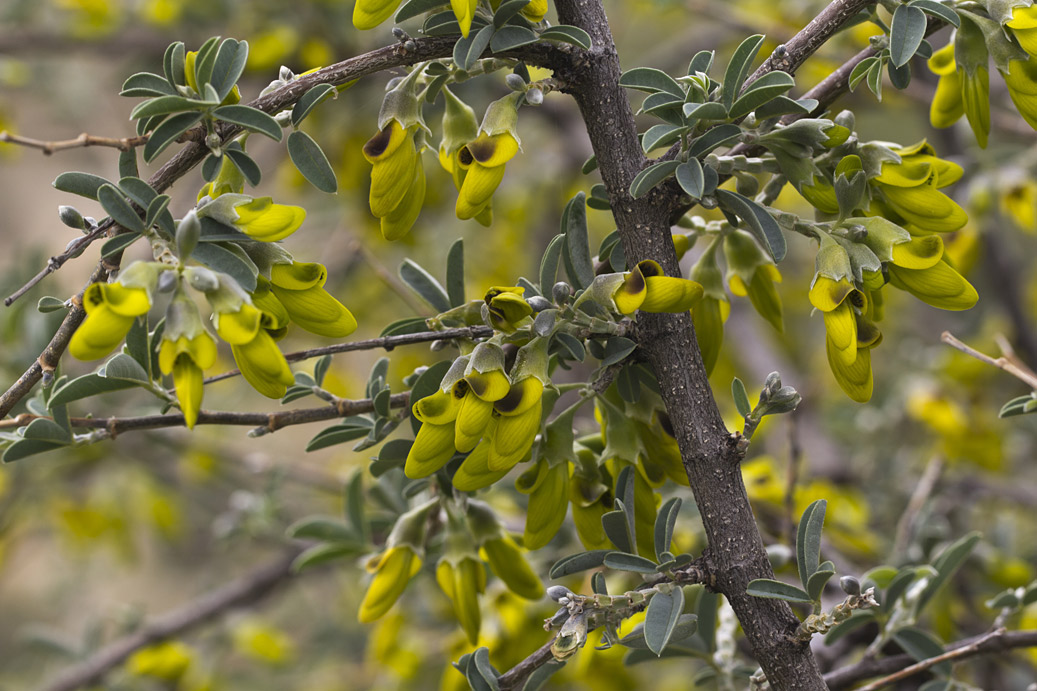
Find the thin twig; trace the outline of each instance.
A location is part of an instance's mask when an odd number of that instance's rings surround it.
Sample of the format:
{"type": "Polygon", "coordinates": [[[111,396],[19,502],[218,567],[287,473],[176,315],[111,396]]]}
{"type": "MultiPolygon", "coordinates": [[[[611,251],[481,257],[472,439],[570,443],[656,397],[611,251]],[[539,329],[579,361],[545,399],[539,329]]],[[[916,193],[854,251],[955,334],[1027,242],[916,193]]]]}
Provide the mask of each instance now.
{"type": "Polygon", "coordinates": [[[1037,376],[1028,368],[1019,366],[1015,362],[1004,357],[993,358],[972,348],[959,340],[948,331],[944,331],[941,335],[941,340],[945,343],[974,358],[998,368],[1012,375],[1035,390],[1037,390],[1037,376]]]}
{"type": "Polygon", "coordinates": [[[0,132],[0,143],[8,143],[41,150],[46,155],[50,155],[58,151],[94,146],[98,146],[115,148],[121,151],[129,151],[136,147],[146,144],[150,138],[150,134],[135,137],[123,138],[114,138],[90,135],[84,132],[74,139],[51,141],[47,141],[11,134],[5,130],[0,132]]]}
{"type": "MultiPolygon", "coordinates": [[[[947,645],[948,654],[964,649],[966,653],[958,653],[954,659],[963,659],[985,654],[1003,653],[1014,649],[1037,647],[1037,630],[1031,630],[1008,632],[1000,629],[992,633],[987,633],[947,645]],[[975,645],[981,640],[981,645],[975,645]]],[[[910,655],[905,654],[879,659],[869,657],[851,665],[836,670],[825,675],[825,681],[833,691],[849,688],[860,681],[883,674],[888,674],[909,668],[917,663],[910,655]]],[[[937,656],[935,664],[941,662],[937,656]]]]}
{"type": "Polygon", "coordinates": [[[290,566],[300,551],[294,550],[274,561],[164,615],[157,618],[134,633],[103,648],[85,661],[66,670],[50,682],[41,687],[41,691],[70,691],[95,684],[138,650],[188,632],[235,608],[256,603],[269,595],[294,575],[290,566]]]}
{"type": "MultiPolygon", "coordinates": [[[[380,348],[389,351],[399,346],[441,340],[473,339],[491,336],[494,332],[490,326],[472,326],[447,329],[439,331],[428,331],[392,336],[388,336],[321,347],[285,354],[285,359],[289,362],[296,362],[331,354],[380,348]]],[[[206,384],[223,380],[240,375],[240,370],[236,369],[205,379],[206,384]]]]}
{"type": "Polygon", "coordinates": [[[799,475],[802,464],[802,447],[799,440],[797,416],[788,416],[788,432],[789,450],[784,498],[783,532],[786,544],[790,545],[795,544],[796,530],[795,503],[796,490],[799,482],[799,475]]]}
{"type": "Polygon", "coordinates": [[[409,288],[380,262],[359,240],[353,240],[350,244],[349,249],[368,265],[385,285],[390,289],[416,314],[427,313],[428,307],[417,299],[409,288]]]}
{"type": "Polygon", "coordinates": [[[898,520],[892,554],[897,555],[903,555],[907,550],[918,515],[931,495],[942,472],[944,465],[943,459],[939,456],[933,456],[927,464],[922,476],[914,489],[904,512],[898,520]]]}
{"type": "Polygon", "coordinates": [[[982,652],[984,646],[990,642],[1006,634],[1006,629],[1000,628],[975,639],[972,643],[957,649],[923,660],[860,688],[858,691],[876,691],[896,682],[902,680],[929,669],[941,663],[971,656],[982,652]]]}

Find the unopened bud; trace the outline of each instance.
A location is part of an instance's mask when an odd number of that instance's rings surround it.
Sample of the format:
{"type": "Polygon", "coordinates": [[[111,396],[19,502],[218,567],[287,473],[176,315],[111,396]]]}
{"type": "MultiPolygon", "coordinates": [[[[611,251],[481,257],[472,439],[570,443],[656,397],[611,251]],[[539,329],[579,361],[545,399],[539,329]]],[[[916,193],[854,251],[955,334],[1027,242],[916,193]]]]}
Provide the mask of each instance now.
{"type": "Polygon", "coordinates": [[[63,224],[69,227],[81,230],[85,230],[87,227],[85,220],[78,210],[71,206],[63,205],[59,207],[59,217],[63,224]]]}
{"type": "Polygon", "coordinates": [[[764,386],[764,392],[768,398],[774,395],[782,386],[781,378],[779,372],[772,372],[766,378],[764,386]]]}
{"type": "Polygon", "coordinates": [[[569,284],[563,281],[555,283],[552,289],[552,296],[556,304],[562,305],[568,302],[569,298],[571,295],[571,288],[569,284]]]}
{"type": "Polygon", "coordinates": [[[839,584],[843,591],[849,595],[854,596],[859,595],[861,591],[861,585],[858,579],[852,576],[844,576],[840,578],[839,584]]]}
{"type": "Polygon", "coordinates": [[[217,133],[214,132],[207,135],[205,139],[206,146],[216,157],[222,156],[222,150],[221,145],[222,141],[220,137],[217,133]]]}
{"type": "Polygon", "coordinates": [[[534,106],[542,105],[544,98],[543,91],[539,88],[534,87],[528,90],[525,95],[525,99],[528,104],[534,106]]]}
{"type": "Polygon", "coordinates": [[[534,312],[539,312],[553,307],[553,304],[545,298],[541,296],[532,296],[525,301],[531,306],[534,312]]]}
{"type": "Polygon", "coordinates": [[[439,339],[431,342],[430,347],[431,352],[439,352],[443,350],[447,347],[449,343],[447,340],[439,339]]]}
{"type": "Polygon", "coordinates": [[[551,586],[546,589],[546,594],[553,600],[557,602],[561,601],[561,599],[574,594],[571,590],[564,586],[558,585],[551,586]]]}
{"type": "Polygon", "coordinates": [[[282,81],[286,82],[291,81],[295,79],[295,75],[291,69],[286,66],[282,65],[280,68],[278,78],[282,81]]]}
{"type": "Polygon", "coordinates": [[[167,293],[172,291],[177,285],[177,274],[171,270],[160,273],[157,284],[157,290],[161,293],[167,293]]]}
{"type": "Polygon", "coordinates": [[[518,92],[525,91],[527,87],[524,79],[520,75],[513,73],[506,75],[505,82],[509,89],[518,92]]]}

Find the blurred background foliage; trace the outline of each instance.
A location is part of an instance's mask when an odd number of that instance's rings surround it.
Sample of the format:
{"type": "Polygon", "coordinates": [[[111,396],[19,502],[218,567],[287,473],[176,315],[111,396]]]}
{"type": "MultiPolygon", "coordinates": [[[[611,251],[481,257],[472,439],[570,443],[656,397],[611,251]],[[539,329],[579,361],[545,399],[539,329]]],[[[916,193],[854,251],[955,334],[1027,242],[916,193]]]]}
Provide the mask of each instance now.
{"type": "MultiPolygon", "coordinates": [[[[804,396],[798,413],[764,421],[743,470],[767,542],[788,542],[794,519],[817,497],[829,499],[825,554],[842,573],[862,573],[877,564],[924,560],[949,539],[977,529],[987,538],[930,614],[935,632],[948,641],[983,631],[994,615],[982,603],[1002,589],[1026,584],[1037,575],[1037,467],[1033,416],[998,420],[999,406],[1025,386],[939,343],[945,328],[986,353],[997,353],[996,334],[1006,335],[1024,361],[1037,366],[1037,238],[1034,136],[993,92],[994,131],[988,150],[977,150],[967,130],[931,131],[926,114],[935,79],[919,63],[907,92],[885,91],[881,105],[863,88],[838,104],[855,110],[860,137],[910,144],[927,136],[942,157],[960,161],[968,172],[953,194],[970,208],[971,222],[948,242],[949,254],[981,292],[980,306],[962,314],[936,311],[902,294],[890,295],[873,401],[861,406],[843,397],[824,362],[823,327],[805,299],[813,268],[813,244],[796,236],[781,267],[785,330],[780,335],[753,312],[746,299],[733,297],[722,357],[711,378],[732,423],[738,418],[727,391],[734,375],[757,389],[774,369],[804,396]],[[905,507],[927,467],[936,484],[904,525],[905,507]]],[[[136,627],[145,618],[171,609],[283,552],[286,527],[306,515],[342,515],[345,480],[365,468],[371,454],[338,446],[307,454],[300,451],[319,426],[289,428],[255,441],[242,428],[203,428],[139,434],[0,467],[0,688],[27,688],[136,627]]],[[[250,151],[267,172],[260,191],[308,209],[308,220],[288,245],[299,260],[327,263],[330,289],[358,316],[357,338],[373,337],[393,319],[431,313],[395,276],[405,255],[441,275],[450,243],[465,238],[469,296],[534,273],[567,198],[599,181],[578,173],[590,150],[574,105],[561,93],[520,114],[524,153],[509,164],[490,229],[455,219],[453,184],[430,159],[427,203],[413,232],[395,245],[384,242],[366,204],[369,169],[359,150],[372,133],[387,74],[357,84],[317,110],[303,128],[323,145],[339,175],[340,193],[326,196],[308,186],[276,145],[256,140],[250,151]]],[[[113,137],[133,135],[129,102],[115,96],[125,76],[157,68],[166,44],[177,39],[194,48],[210,35],[234,36],[251,44],[242,98],[249,101],[286,65],[298,74],[392,42],[388,24],[363,34],[351,27],[352,3],[336,0],[263,1],[217,0],[8,0],[0,11],[0,129],[42,139],[68,139],[82,132],[113,137]]],[[[463,688],[465,682],[445,663],[470,650],[433,578],[417,578],[392,613],[367,629],[354,620],[364,589],[362,558],[310,570],[270,599],[131,658],[103,689],[424,689],[441,677],[443,688],[463,688]]],[[[826,3],[819,0],[615,0],[606,4],[625,69],[641,64],[680,74],[695,50],[716,49],[723,56],[752,32],[769,36],[762,55],[800,28],[826,3]]],[[[74,203],[88,216],[103,213],[48,186],[65,169],[115,176],[117,152],[107,149],[74,150],[51,156],[0,146],[0,224],[4,245],[0,289],[7,296],[69,240],[55,213],[57,204],[74,203]]],[[[81,287],[96,257],[89,251],[0,314],[0,371],[10,383],[36,358],[60,319],[34,309],[43,294],[66,298],[81,287]]],[[[480,645],[489,645],[497,669],[507,669],[547,639],[540,623],[553,608],[519,599],[496,583],[490,585],[480,645]]],[[[594,651],[590,645],[552,681],[560,688],[627,689],[650,677],[659,689],[687,688],[687,661],[622,667],[623,650],[594,651]]],[[[804,66],[796,80],[803,91],[867,44],[875,25],[863,24],[841,35],[804,66]]],[[[379,352],[336,355],[325,387],[343,397],[361,398],[367,373],[379,352]]],[[[278,404],[260,400],[239,378],[209,386],[206,409],[269,410],[278,404]]],[[[153,400],[121,392],[101,397],[105,409],[74,408],[75,415],[139,414],[156,406],[153,400]]],[[[977,683],[1015,689],[1026,671],[990,660],[971,664],[977,683]]],[[[390,384],[440,356],[413,345],[391,352],[390,384]]],[[[477,110],[507,92],[501,77],[460,85],[456,92],[477,110]]],[[[571,523],[547,547],[531,556],[541,573],[576,544],[571,523]]],[[[525,497],[505,488],[490,499],[520,534],[525,497]]],[[[197,170],[170,191],[176,216],[191,206],[202,182],[197,170]]],[[[678,545],[698,551],[703,543],[693,508],[686,508],[678,525],[678,545]]],[[[590,211],[592,246],[614,228],[608,213],[590,211]]],[[[774,206],[807,214],[810,207],[791,189],[774,206]]],[[[286,352],[319,344],[293,333],[282,346],[286,352]]],[[[437,130],[442,100],[425,115],[437,130]]],[[[610,592],[633,587],[618,574],[610,592]]],[[[1037,626],[1032,605],[1021,625],[1037,626]]],[[[826,666],[836,653],[817,651],[826,666]]]]}

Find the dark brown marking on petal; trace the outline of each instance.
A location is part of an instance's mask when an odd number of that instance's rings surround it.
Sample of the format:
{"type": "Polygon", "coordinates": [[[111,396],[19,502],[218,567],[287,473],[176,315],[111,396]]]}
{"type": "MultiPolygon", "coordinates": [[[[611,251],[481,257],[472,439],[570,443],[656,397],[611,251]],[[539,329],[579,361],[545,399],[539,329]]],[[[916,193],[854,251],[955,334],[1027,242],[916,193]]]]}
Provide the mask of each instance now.
{"type": "Polygon", "coordinates": [[[865,300],[864,296],[859,290],[854,290],[849,294],[849,298],[853,306],[859,309],[863,309],[865,305],[865,300]]]}
{"type": "Polygon", "coordinates": [[[472,391],[475,395],[481,398],[487,391],[489,384],[489,377],[477,375],[469,379],[465,378],[465,380],[472,391]]]}
{"type": "Polygon", "coordinates": [[[468,382],[462,379],[454,384],[452,391],[452,395],[457,399],[462,399],[466,395],[470,388],[468,382]]]}
{"type": "Polygon", "coordinates": [[[511,387],[508,393],[501,399],[494,403],[495,409],[502,413],[509,413],[515,410],[522,400],[523,396],[524,387],[516,384],[511,387]]]}
{"type": "Polygon", "coordinates": [[[666,434],[671,437],[675,437],[672,423],[667,413],[663,411],[658,411],[657,417],[661,427],[666,434]]]}
{"type": "Polygon", "coordinates": [[[652,260],[644,260],[636,264],[641,274],[646,277],[655,276],[660,276],[664,275],[660,265],[656,262],[652,260]]]}
{"type": "Polygon", "coordinates": [[[633,271],[629,272],[623,284],[623,291],[631,295],[638,295],[646,289],[645,279],[642,273],[640,264],[637,264],[633,271]]]}
{"type": "Polygon", "coordinates": [[[363,150],[366,155],[371,158],[376,158],[384,152],[390,143],[392,135],[392,123],[390,123],[374,136],[364,145],[363,150]]]}
{"type": "Polygon", "coordinates": [[[480,138],[469,144],[467,149],[474,160],[483,163],[493,157],[497,148],[497,142],[489,138],[480,138]]]}
{"type": "Polygon", "coordinates": [[[475,160],[468,146],[460,148],[457,155],[459,164],[464,168],[467,169],[475,160]]]}

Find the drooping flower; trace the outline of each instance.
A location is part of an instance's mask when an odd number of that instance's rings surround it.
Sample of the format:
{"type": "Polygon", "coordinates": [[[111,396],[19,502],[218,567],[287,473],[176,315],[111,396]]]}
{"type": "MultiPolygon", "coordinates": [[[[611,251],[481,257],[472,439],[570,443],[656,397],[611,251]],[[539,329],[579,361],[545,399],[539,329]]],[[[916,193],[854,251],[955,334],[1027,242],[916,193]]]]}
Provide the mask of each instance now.
{"type": "Polygon", "coordinates": [[[1001,201],[1002,211],[1017,224],[1020,228],[1029,232],[1037,232],[1037,182],[1027,180],[1014,183],[1002,192],[1001,201]]]}
{"type": "Polygon", "coordinates": [[[532,314],[533,309],[523,297],[526,288],[520,287],[494,286],[489,289],[484,297],[488,309],[490,322],[494,328],[505,333],[513,333],[532,314]]]}
{"type": "Polygon", "coordinates": [[[457,168],[456,177],[463,177],[454,211],[458,218],[464,220],[478,217],[491,207],[492,197],[504,176],[505,164],[513,158],[521,148],[517,133],[517,107],[522,94],[516,93],[493,102],[487,109],[477,137],[458,150],[454,164],[457,168]]]}
{"type": "Polygon", "coordinates": [[[478,3],[478,0],[450,0],[451,7],[459,24],[462,35],[467,39],[475,12],[478,3]]]}
{"type": "Polygon", "coordinates": [[[568,504],[570,469],[570,464],[563,459],[550,459],[542,457],[516,480],[516,489],[529,496],[523,542],[527,549],[535,550],[544,546],[554,537],[564,521],[568,504]]]}
{"type": "Polygon", "coordinates": [[[933,127],[940,128],[948,127],[958,121],[964,113],[964,106],[962,100],[962,82],[954,58],[955,51],[953,41],[941,49],[933,53],[927,63],[930,70],[939,77],[930,109],[930,120],[933,127]]]}
{"type": "Polygon", "coordinates": [[[956,164],[936,157],[933,148],[924,140],[912,146],[892,150],[902,159],[899,163],[888,160],[883,161],[880,174],[869,181],[874,189],[881,193],[882,201],[873,204],[873,210],[889,211],[878,215],[903,219],[908,231],[935,232],[948,232],[960,229],[969,220],[966,212],[940,189],[956,182],[963,174],[962,168],[956,164]]]}
{"type": "Polygon", "coordinates": [[[203,397],[203,372],[215,364],[217,353],[216,342],[205,329],[195,303],[181,291],[177,291],[166,313],[166,323],[160,348],[158,362],[160,371],[166,375],[172,374],[176,394],[188,428],[193,429],[199,413],[203,397]]]}
{"type": "Polygon", "coordinates": [[[1037,56],[1037,6],[1017,7],[1012,8],[1011,19],[1004,24],[1019,42],[1021,47],[1032,56],[1037,56]]]}
{"type": "Polygon", "coordinates": [[[702,297],[703,289],[701,285],[692,280],[666,276],[658,263],[653,260],[643,260],[635,265],[632,271],[625,273],[623,281],[613,293],[612,298],[619,312],[625,315],[631,314],[638,310],[646,312],[665,312],[674,313],[685,312],[693,308],[702,297]]]}
{"type": "Polygon", "coordinates": [[[391,16],[400,4],[400,0],[356,0],[352,17],[355,28],[362,30],[367,30],[375,28],[391,16]]]}
{"type": "Polygon", "coordinates": [[[265,242],[275,242],[281,240],[295,232],[306,218],[306,210],[299,206],[274,204],[271,197],[254,198],[243,194],[225,192],[197,209],[198,217],[210,217],[219,222],[236,228],[253,239],[265,242]]]}
{"type": "Polygon", "coordinates": [[[477,545],[481,548],[481,554],[488,563],[493,573],[505,583],[511,591],[524,598],[534,600],[544,596],[544,588],[540,580],[533,571],[517,543],[504,529],[491,507],[486,503],[472,499],[467,502],[467,521],[477,545]]]}
{"type": "Polygon", "coordinates": [[[1009,90],[1010,96],[1020,114],[1031,127],[1037,130],[1037,58],[1031,56],[1027,61],[1014,60],[1009,63],[1009,71],[1001,73],[1009,90]]]}
{"type": "MultiPolygon", "coordinates": [[[[216,311],[213,316],[217,333],[221,339],[231,345],[232,354],[246,381],[261,394],[270,398],[280,398],[284,396],[288,386],[294,383],[294,377],[274,339],[264,327],[264,312],[248,302],[242,302],[237,311],[216,311]]],[[[266,324],[270,325],[268,316],[266,324]]]]}
{"type": "Polygon", "coordinates": [[[318,263],[293,262],[289,263],[276,263],[271,267],[270,290],[284,307],[292,321],[311,333],[324,336],[340,338],[352,333],[358,324],[350,311],[324,289],[327,278],[326,266],[318,263]]]}
{"type": "Polygon", "coordinates": [[[383,616],[397,601],[412,578],[420,571],[423,551],[420,547],[423,543],[428,519],[432,510],[439,506],[438,500],[432,500],[405,513],[398,518],[386,542],[385,551],[368,561],[367,568],[374,576],[361,603],[357,619],[362,623],[369,623],[383,616]]]}
{"type": "Polygon", "coordinates": [[[136,318],[147,313],[151,306],[150,291],[157,281],[158,274],[168,267],[150,262],[136,262],[124,270],[118,281],[113,283],[94,283],[85,290],[83,296],[83,307],[87,315],[73,335],[69,343],[69,352],[79,360],[95,360],[106,356],[123,341],[136,318]]]}
{"type": "Polygon", "coordinates": [[[783,331],[783,313],[781,301],[774,284],[781,282],[782,277],[772,259],[762,250],[754,239],[748,232],[736,229],[724,236],[724,251],[727,262],[727,277],[729,288],[734,295],[749,298],[751,303],[758,313],[772,324],[779,332],[783,331]]]}

